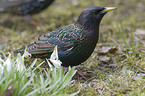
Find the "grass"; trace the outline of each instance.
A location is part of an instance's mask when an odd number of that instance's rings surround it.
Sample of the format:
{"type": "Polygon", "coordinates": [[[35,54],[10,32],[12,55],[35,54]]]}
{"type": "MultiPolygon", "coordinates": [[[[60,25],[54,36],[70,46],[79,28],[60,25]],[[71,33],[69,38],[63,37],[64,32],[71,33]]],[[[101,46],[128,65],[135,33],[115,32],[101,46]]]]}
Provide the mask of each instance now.
{"type": "MultiPolygon", "coordinates": [[[[114,6],[119,8],[114,11],[107,13],[104,17],[101,23],[100,30],[100,40],[93,54],[87,61],[80,65],[77,69],[83,73],[88,75],[86,76],[87,80],[85,80],[80,77],[79,80],[74,76],[74,83],[70,86],[64,88],[63,94],[70,94],[80,91],[77,96],[93,96],[97,95],[104,96],[120,96],[124,95],[129,96],[144,96],[145,94],[145,50],[144,52],[145,46],[145,41],[144,34],[140,35],[141,34],[136,34],[136,30],[139,29],[145,30],[145,18],[144,7],[141,5],[145,5],[145,0],[127,0],[129,1],[123,0],[102,0],[104,1],[94,0],[56,0],[48,9],[40,13],[33,16],[33,20],[39,22],[44,27],[39,28],[29,24],[23,18],[19,16],[13,16],[13,19],[7,20],[10,15],[8,14],[4,14],[0,17],[2,20],[6,19],[6,22],[0,25],[0,38],[2,38],[0,41],[0,49],[3,50],[7,57],[7,52],[12,52],[17,49],[22,47],[36,40],[40,36],[47,33],[52,31],[61,26],[73,23],[76,20],[80,13],[82,11],[89,6],[95,6],[93,5],[102,6],[114,6]],[[109,47],[113,53],[109,52],[111,51],[106,48],[109,47]],[[105,54],[101,52],[104,50],[105,54]],[[77,3],[71,3],[77,1],[77,3]],[[116,47],[117,51],[114,50],[116,47]],[[104,59],[102,62],[102,58],[104,59]]],[[[39,80],[46,80],[44,79],[39,79],[44,76],[45,72],[37,71],[36,70],[37,74],[41,74],[41,76],[38,76],[39,80]]],[[[44,68],[41,66],[36,69],[41,70],[44,68]]],[[[10,86],[16,86],[16,85],[10,82],[10,86]]],[[[41,60],[36,60],[39,62],[44,62],[41,60]]],[[[33,62],[29,61],[27,62],[30,64],[33,62]]],[[[45,94],[44,90],[40,92],[45,94]]],[[[37,83],[40,85],[40,82],[34,82],[37,83]]],[[[37,86],[35,86],[37,93],[37,86]]],[[[31,92],[33,92],[31,87],[31,92]]],[[[31,80],[30,78],[27,80],[31,80]]]]}
{"type": "MultiPolygon", "coordinates": [[[[16,96],[36,96],[43,95],[41,96],[48,95],[67,95],[67,93],[63,90],[66,88],[72,85],[73,84],[72,77],[75,75],[76,71],[74,68],[69,67],[68,72],[64,72],[62,65],[61,67],[61,63],[58,59],[57,50],[57,46],[51,56],[50,60],[53,61],[51,65],[47,59],[47,63],[49,64],[50,69],[48,72],[41,68],[39,68],[44,62],[41,63],[37,66],[35,66],[37,62],[37,59],[35,59],[31,65],[26,68],[24,64],[24,58],[28,57],[32,54],[29,54],[27,50],[22,56],[19,54],[18,53],[16,60],[10,53],[6,60],[0,58],[0,96],[9,96],[7,95],[16,96]]],[[[80,91],[70,94],[72,96],[76,95],[80,91]]]]}
{"type": "MultiPolygon", "coordinates": [[[[113,64],[117,64],[117,67],[111,66],[107,66],[106,68],[106,64],[102,64],[105,62],[101,62],[99,66],[100,67],[102,67],[102,70],[98,71],[98,69],[96,74],[99,74],[99,76],[95,78],[94,76],[93,80],[92,79],[90,83],[91,85],[93,81],[94,87],[91,87],[82,90],[86,90],[86,91],[85,95],[87,92],[89,96],[90,93],[88,91],[92,88],[96,93],[98,95],[109,95],[113,96],[120,95],[124,95],[135,96],[133,95],[140,96],[144,96],[145,88],[144,84],[145,84],[144,70],[144,66],[141,66],[144,61],[144,52],[140,51],[143,49],[140,49],[140,43],[137,39],[136,41],[134,34],[133,36],[133,32],[128,33],[128,36],[126,37],[127,34],[126,34],[122,25],[119,26],[121,27],[117,26],[117,29],[122,39],[121,42],[119,42],[113,39],[111,39],[114,43],[117,46],[118,50],[115,54],[108,54],[109,52],[104,55],[107,56],[111,58],[112,60],[109,65],[113,64]],[[111,57],[112,56],[114,57],[111,57]],[[115,57],[117,58],[114,58],[115,57]],[[109,71],[106,71],[107,70],[109,71]],[[101,72],[103,73],[100,73],[101,72]]],[[[84,93],[80,93],[81,95],[84,93]]],[[[91,94],[92,96],[94,95],[92,94],[91,94]]],[[[95,67],[94,65],[92,66],[95,67]]],[[[96,66],[98,67],[98,65],[96,66]]],[[[93,69],[95,68],[91,68],[93,69]]]]}

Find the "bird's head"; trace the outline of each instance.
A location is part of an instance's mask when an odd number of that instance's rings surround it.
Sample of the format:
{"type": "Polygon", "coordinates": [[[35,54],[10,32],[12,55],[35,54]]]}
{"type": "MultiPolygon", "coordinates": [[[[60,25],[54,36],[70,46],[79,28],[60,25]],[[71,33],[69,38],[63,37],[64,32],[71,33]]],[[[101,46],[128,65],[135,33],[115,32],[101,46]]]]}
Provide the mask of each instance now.
{"type": "Polygon", "coordinates": [[[88,25],[86,26],[95,25],[95,26],[98,25],[99,26],[101,20],[104,15],[109,11],[111,11],[117,9],[116,7],[104,7],[92,6],[87,8],[81,13],[81,14],[78,19],[78,23],[85,26],[88,25]]]}

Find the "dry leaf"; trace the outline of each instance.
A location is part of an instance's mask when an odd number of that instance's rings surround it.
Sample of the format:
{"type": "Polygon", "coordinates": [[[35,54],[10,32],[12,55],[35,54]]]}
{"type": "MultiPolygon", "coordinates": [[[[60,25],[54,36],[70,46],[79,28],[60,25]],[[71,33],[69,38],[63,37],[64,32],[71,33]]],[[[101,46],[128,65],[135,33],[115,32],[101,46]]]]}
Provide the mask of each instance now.
{"type": "Polygon", "coordinates": [[[136,32],[135,30],[134,34],[139,35],[145,35],[145,30],[141,29],[136,29],[136,32]]]}

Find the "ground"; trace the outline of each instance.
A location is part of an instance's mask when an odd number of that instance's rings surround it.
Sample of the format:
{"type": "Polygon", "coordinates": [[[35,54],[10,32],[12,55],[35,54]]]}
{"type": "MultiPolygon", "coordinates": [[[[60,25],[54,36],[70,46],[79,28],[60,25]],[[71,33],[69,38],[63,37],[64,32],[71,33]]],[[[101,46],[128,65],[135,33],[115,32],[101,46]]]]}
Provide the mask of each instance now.
{"type": "Polygon", "coordinates": [[[50,7],[43,11],[39,13],[32,16],[32,19],[42,25],[42,27],[37,27],[28,23],[28,21],[26,21],[24,16],[18,16],[6,13],[4,14],[0,14],[0,49],[6,53],[8,52],[12,52],[17,49],[22,47],[36,40],[40,36],[44,34],[52,31],[61,26],[67,25],[72,23],[76,21],[80,13],[86,8],[90,6],[118,7],[118,9],[113,11],[106,14],[103,19],[100,26],[100,39],[93,53],[89,59],[85,62],[83,64],[79,65],[77,69],[84,74],[88,74],[85,76],[87,80],[82,79],[84,78],[79,78],[79,80],[75,78],[75,82],[69,89],[65,89],[67,93],[72,93],[80,90],[79,96],[110,95],[116,96],[120,95],[139,96],[144,96],[145,94],[145,51],[145,42],[144,44],[145,38],[144,39],[145,31],[145,1],[143,0],[56,0],[50,7]]]}

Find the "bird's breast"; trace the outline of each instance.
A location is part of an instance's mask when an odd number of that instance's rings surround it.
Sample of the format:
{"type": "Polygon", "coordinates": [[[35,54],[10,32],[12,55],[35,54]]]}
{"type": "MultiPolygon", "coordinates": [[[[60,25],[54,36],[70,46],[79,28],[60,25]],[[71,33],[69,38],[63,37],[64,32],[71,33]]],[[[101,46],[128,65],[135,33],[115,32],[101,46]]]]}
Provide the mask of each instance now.
{"type": "Polygon", "coordinates": [[[63,63],[63,66],[67,66],[71,65],[69,66],[74,66],[79,64],[85,61],[89,58],[93,51],[96,45],[97,41],[97,39],[93,39],[95,40],[91,39],[91,40],[86,37],[77,42],[74,42],[74,46],[65,51],[59,51],[59,55],[60,59],[63,63]]]}

